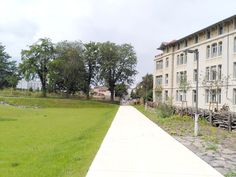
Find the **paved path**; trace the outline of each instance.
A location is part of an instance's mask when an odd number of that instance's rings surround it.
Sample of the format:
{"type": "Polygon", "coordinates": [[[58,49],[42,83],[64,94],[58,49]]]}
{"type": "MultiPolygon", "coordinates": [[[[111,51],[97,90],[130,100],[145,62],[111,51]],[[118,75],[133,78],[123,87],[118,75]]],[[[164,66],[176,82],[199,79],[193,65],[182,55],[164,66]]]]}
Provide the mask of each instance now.
{"type": "Polygon", "coordinates": [[[173,138],[151,121],[133,107],[129,106],[121,106],[118,111],[114,120],[97,154],[90,168],[86,177],[223,177],[222,175],[173,138]]]}

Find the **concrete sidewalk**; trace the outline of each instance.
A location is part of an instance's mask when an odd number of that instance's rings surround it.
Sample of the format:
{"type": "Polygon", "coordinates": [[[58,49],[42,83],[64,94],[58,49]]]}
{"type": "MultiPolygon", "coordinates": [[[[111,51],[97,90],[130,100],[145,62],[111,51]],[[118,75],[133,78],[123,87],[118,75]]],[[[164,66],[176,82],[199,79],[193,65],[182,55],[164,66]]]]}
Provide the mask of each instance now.
{"type": "Polygon", "coordinates": [[[97,154],[88,172],[86,177],[223,177],[222,175],[173,138],[151,121],[133,107],[129,106],[121,106],[118,111],[114,120],[97,154]]]}

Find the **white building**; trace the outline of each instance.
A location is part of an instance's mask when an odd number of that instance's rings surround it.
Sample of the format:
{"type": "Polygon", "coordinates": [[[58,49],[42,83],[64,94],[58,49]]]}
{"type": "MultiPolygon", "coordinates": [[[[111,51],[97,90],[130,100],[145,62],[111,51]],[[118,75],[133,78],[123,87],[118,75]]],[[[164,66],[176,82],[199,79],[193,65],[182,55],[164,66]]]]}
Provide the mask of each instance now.
{"type": "Polygon", "coordinates": [[[154,101],[158,102],[159,101],[163,102],[168,101],[172,102],[173,105],[180,106],[184,103],[190,107],[194,107],[196,100],[196,67],[197,69],[196,60],[196,54],[192,53],[185,54],[186,49],[195,50],[197,49],[199,53],[199,96],[198,100],[200,108],[209,108],[218,105],[218,108],[225,104],[229,106],[231,110],[236,111],[236,15],[216,23],[178,40],[168,42],[163,42],[158,49],[163,52],[159,55],[155,56],[155,63],[156,67],[154,73],[154,84],[153,93],[154,101]],[[185,78],[190,88],[186,91],[180,89],[180,83],[185,78]],[[209,83],[217,83],[217,87],[213,86],[209,87],[209,83]]]}
{"type": "Polygon", "coordinates": [[[41,86],[41,82],[37,79],[29,81],[27,81],[24,79],[23,79],[19,81],[16,87],[16,88],[21,89],[28,89],[32,88],[34,90],[41,90],[42,84],[41,86]]]}

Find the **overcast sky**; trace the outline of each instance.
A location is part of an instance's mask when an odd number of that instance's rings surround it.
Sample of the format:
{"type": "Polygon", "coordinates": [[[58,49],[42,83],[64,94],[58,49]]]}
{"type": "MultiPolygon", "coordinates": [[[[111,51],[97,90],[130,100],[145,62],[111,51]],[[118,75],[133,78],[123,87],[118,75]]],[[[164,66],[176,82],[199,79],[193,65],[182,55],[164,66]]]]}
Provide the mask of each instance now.
{"type": "Polygon", "coordinates": [[[236,14],[236,0],[173,0],[0,0],[0,42],[5,45],[8,53],[16,60],[20,61],[20,55],[21,49],[26,49],[26,46],[31,44],[41,37],[49,37],[55,42],[62,40],[80,40],[84,42],[94,41],[101,42],[110,41],[118,43],[129,43],[134,46],[138,57],[138,64],[137,69],[139,73],[136,78],[136,82],[140,81],[141,77],[147,73],[152,73],[154,69],[153,59],[158,52],[156,49],[162,41],[169,41],[174,39],[178,39],[223,19],[236,14]]]}

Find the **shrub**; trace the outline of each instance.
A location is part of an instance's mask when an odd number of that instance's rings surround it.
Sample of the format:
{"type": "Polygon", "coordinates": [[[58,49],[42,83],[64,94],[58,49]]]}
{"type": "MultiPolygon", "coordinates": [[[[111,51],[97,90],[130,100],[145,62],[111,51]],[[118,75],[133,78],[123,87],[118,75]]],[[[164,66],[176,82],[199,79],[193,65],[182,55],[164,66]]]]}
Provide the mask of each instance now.
{"type": "Polygon", "coordinates": [[[170,117],[173,115],[173,108],[170,106],[166,104],[159,104],[157,107],[157,112],[159,116],[163,118],[170,117]]]}

